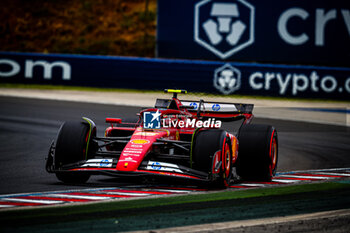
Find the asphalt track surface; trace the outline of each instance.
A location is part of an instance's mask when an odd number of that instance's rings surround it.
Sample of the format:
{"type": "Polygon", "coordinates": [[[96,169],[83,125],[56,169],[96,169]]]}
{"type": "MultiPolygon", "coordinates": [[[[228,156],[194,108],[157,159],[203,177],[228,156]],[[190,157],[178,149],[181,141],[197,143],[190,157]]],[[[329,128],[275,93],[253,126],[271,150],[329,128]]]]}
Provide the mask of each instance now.
{"type": "MultiPolygon", "coordinates": [[[[54,174],[48,174],[45,170],[45,160],[51,141],[55,139],[60,126],[64,121],[77,120],[84,116],[94,120],[97,126],[98,135],[102,136],[107,125],[104,121],[106,117],[117,117],[125,119],[135,119],[141,107],[133,107],[109,105],[33,99],[6,97],[0,97],[0,194],[21,193],[77,189],[86,188],[113,187],[115,185],[129,184],[127,180],[103,176],[92,177],[86,185],[66,185],[58,181],[54,174]]],[[[292,121],[255,118],[253,123],[274,125],[278,131],[279,137],[279,157],[278,172],[330,168],[350,167],[350,129],[345,127],[292,121]]],[[[227,129],[232,131],[232,126],[226,124],[227,129]]]]}

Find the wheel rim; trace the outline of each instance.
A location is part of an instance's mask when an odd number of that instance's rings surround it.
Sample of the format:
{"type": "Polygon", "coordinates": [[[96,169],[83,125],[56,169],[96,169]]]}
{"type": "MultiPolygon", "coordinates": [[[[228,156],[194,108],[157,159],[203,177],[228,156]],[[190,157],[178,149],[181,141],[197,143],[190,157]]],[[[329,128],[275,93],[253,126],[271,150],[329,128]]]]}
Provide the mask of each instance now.
{"type": "Polygon", "coordinates": [[[230,149],[228,144],[226,144],[224,154],[225,152],[224,163],[224,180],[225,186],[227,186],[229,185],[229,181],[231,178],[230,174],[231,172],[231,158],[230,149]]]}
{"type": "Polygon", "coordinates": [[[273,175],[274,175],[275,167],[276,169],[277,159],[277,142],[275,137],[273,136],[271,144],[270,156],[271,160],[270,167],[270,174],[273,175]]]}
{"type": "Polygon", "coordinates": [[[215,169],[217,164],[218,163],[219,163],[221,155],[221,151],[217,151],[214,156],[212,166],[212,173],[214,174],[218,174],[220,172],[220,168],[216,169],[218,170],[215,169]]]}

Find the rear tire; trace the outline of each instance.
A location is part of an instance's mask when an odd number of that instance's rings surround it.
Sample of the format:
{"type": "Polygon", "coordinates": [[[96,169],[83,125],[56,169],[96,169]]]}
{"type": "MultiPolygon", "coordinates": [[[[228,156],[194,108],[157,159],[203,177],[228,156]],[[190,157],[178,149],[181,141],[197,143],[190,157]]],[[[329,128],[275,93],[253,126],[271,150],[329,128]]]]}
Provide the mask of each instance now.
{"type": "Polygon", "coordinates": [[[229,186],[230,181],[232,177],[232,148],[230,139],[226,136],[226,132],[222,130],[212,129],[207,130],[203,130],[198,132],[195,138],[192,155],[193,155],[194,167],[197,170],[202,171],[208,173],[211,180],[211,187],[225,187],[229,186]],[[222,163],[221,167],[219,167],[218,171],[215,171],[215,167],[217,163],[217,161],[221,161],[222,163]]]}
{"type": "MultiPolygon", "coordinates": [[[[56,171],[62,169],[63,166],[76,163],[88,159],[86,154],[89,132],[90,129],[88,124],[83,122],[65,122],[61,127],[57,138],[56,145],[54,161],[56,171]]],[[[64,171],[56,173],[57,178],[63,182],[68,183],[84,183],[90,178],[90,174],[80,172],[64,171]]]]}
{"type": "Polygon", "coordinates": [[[275,128],[271,126],[267,125],[243,125],[240,130],[238,135],[239,145],[239,149],[237,163],[237,173],[243,180],[254,181],[270,181],[275,174],[277,169],[278,155],[278,141],[277,132],[275,128]]]}

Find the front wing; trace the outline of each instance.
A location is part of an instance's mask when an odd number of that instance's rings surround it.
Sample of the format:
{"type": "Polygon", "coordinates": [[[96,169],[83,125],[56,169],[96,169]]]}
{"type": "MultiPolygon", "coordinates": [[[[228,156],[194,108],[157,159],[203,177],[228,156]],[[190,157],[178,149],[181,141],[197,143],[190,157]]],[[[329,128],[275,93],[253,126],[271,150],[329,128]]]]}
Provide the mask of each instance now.
{"type": "Polygon", "coordinates": [[[197,180],[210,181],[211,179],[210,175],[204,172],[200,171],[177,164],[158,161],[143,161],[138,169],[130,172],[118,171],[116,167],[117,167],[118,159],[112,158],[105,158],[84,160],[73,164],[69,164],[65,165],[58,169],[56,169],[53,163],[54,159],[54,143],[53,143],[49,152],[46,163],[46,170],[50,173],[78,172],[81,173],[81,172],[93,174],[99,174],[112,176],[116,177],[135,176],[165,176],[188,179],[197,180]]]}

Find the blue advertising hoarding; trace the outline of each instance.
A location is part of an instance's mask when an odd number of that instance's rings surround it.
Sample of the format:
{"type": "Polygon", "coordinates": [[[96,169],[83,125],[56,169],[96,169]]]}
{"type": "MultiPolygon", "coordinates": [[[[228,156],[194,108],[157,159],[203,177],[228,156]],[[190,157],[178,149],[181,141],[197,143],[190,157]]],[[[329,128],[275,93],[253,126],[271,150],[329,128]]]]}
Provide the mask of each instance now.
{"type": "Polygon", "coordinates": [[[197,59],[206,60],[235,61],[257,62],[287,64],[296,64],[350,66],[350,1],[338,0],[295,0],[291,1],[271,0],[158,0],[157,45],[157,56],[165,58],[197,59]]]}
{"type": "Polygon", "coordinates": [[[198,61],[182,60],[97,56],[65,55],[51,55],[23,53],[0,52],[0,83],[40,84],[112,88],[125,88],[145,90],[162,90],[166,88],[177,88],[186,89],[191,92],[202,92],[227,95],[228,94],[287,97],[350,100],[350,68],[278,65],[211,61],[198,61]]]}

